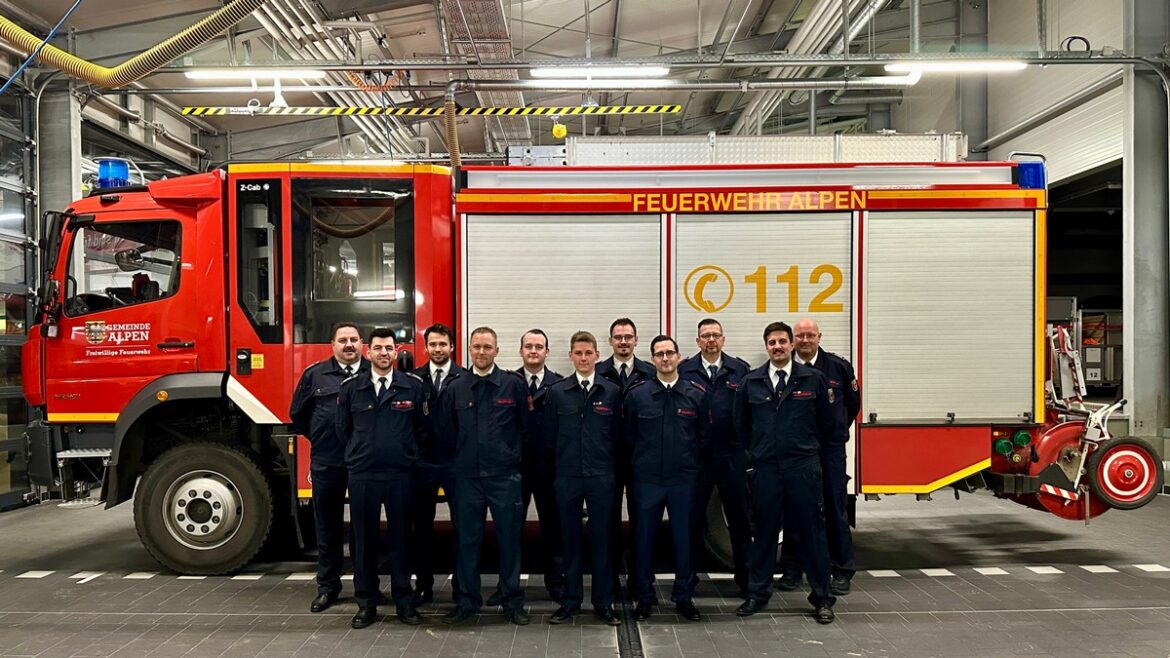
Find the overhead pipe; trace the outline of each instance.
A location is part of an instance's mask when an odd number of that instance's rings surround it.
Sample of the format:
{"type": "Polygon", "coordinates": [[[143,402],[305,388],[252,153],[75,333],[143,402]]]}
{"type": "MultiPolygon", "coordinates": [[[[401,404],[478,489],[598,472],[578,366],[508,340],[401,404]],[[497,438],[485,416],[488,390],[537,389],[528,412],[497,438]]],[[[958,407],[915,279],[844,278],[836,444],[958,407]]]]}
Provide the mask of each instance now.
{"type": "Polygon", "coordinates": [[[1074,93],[1034,113],[993,136],[989,137],[978,144],[971,150],[979,152],[986,151],[1001,145],[1009,140],[1072,110],[1077,108],[1111,90],[1121,86],[1124,81],[1124,70],[1118,70],[1074,93]]]}
{"type": "MultiPolygon", "coordinates": [[[[80,58],[51,45],[45,45],[38,56],[40,61],[69,75],[103,88],[118,88],[140,79],[209,41],[224,31],[240,22],[255,10],[264,5],[269,0],[233,0],[231,3],[179,33],[114,68],[105,67],[80,58]]],[[[44,39],[30,33],[6,18],[0,15],[0,36],[27,55],[36,51],[44,39]]]]}
{"type": "Polygon", "coordinates": [[[139,112],[127,108],[101,95],[95,94],[90,94],[89,99],[104,107],[114,113],[129,121],[137,123],[141,120],[141,116],[139,112]]]}
{"type": "Polygon", "coordinates": [[[910,0],[909,37],[909,51],[916,54],[920,52],[921,44],[921,0],[910,0]]]}
{"type": "Polygon", "coordinates": [[[1048,24],[1048,13],[1047,0],[1037,0],[1037,20],[1039,53],[1042,55],[1046,53],[1048,49],[1047,45],[1048,39],[1048,24]]]}
{"type": "MultiPolygon", "coordinates": [[[[887,4],[890,0],[868,0],[867,4],[861,10],[855,20],[835,43],[826,52],[831,55],[841,54],[848,58],[848,46],[882,8],[887,4]]],[[[795,105],[802,104],[805,100],[803,93],[795,93],[790,97],[790,102],[795,105]]],[[[828,67],[822,66],[816,68],[808,77],[821,77],[827,72],[828,67]]],[[[767,112],[765,118],[772,113],[767,112]]]]}

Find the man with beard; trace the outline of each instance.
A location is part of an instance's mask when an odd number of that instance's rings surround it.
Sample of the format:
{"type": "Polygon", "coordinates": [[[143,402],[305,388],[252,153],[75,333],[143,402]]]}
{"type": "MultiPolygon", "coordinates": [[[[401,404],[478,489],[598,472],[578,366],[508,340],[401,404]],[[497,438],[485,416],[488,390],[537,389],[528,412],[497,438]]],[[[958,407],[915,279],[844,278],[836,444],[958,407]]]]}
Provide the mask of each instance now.
{"type": "Polygon", "coordinates": [[[370,363],[361,356],[361,340],[357,325],[340,321],[332,327],[331,338],[332,356],[305,369],[295,390],[290,407],[293,431],[307,437],[311,443],[310,468],[313,506],[318,553],[317,594],[310,606],[311,612],[318,613],[329,608],[340,596],[343,563],[344,517],[348,479],[344,457],[344,442],[336,435],[335,424],[338,391],[343,380],[369,371],[370,363]]]}
{"type": "MultiPolygon", "coordinates": [[[[846,472],[846,445],[849,440],[849,430],[860,410],[860,391],[851,365],[847,360],[820,348],[821,332],[815,320],[805,318],[794,324],[796,362],[812,367],[824,373],[835,398],[842,402],[835,406],[837,413],[837,430],[832,440],[823,446],[821,455],[823,478],[827,545],[831,560],[831,592],[836,595],[848,594],[852,577],[855,573],[852,542],[847,509],[849,476],[846,472]]],[[[802,575],[797,557],[800,539],[798,531],[785,529],[780,558],[781,577],[777,581],[776,588],[785,591],[792,591],[799,585],[802,575]]]]}
{"type": "Polygon", "coordinates": [[[781,529],[788,526],[800,534],[801,560],[810,582],[809,602],[815,607],[814,619],[821,624],[832,623],[835,617],[832,608],[836,598],[829,592],[830,568],[825,536],[822,493],[821,450],[836,434],[837,424],[836,399],[821,371],[791,361],[792,331],[786,323],[774,322],[766,327],[763,335],[770,362],[751,371],[743,378],[735,399],[733,415],[738,435],[746,443],[751,468],[752,509],[755,527],[749,562],[749,590],[746,602],[736,610],[739,616],[750,616],[764,609],[772,594],[772,581],[776,563],[776,547],[781,529]]]}

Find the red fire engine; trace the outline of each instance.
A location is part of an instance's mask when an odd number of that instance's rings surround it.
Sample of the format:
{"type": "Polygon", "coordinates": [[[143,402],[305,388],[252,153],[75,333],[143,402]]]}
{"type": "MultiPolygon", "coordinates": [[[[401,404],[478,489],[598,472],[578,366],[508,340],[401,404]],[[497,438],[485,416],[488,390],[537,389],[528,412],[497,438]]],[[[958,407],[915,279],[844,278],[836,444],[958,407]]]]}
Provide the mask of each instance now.
{"type": "Polygon", "coordinates": [[[437,321],[465,330],[485,323],[498,330],[505,355],[529,326],[542,326],[552,339],[550,366],[567,370],[567,336],[581,328],[604,334],[613,317],[632,317],[645,332],[664,331],[685,341],[698,319],[712,315],[724,324],[728,352],[757,365],[765,359],[760,331],[769,320],[813,317],[822,327],[825,348],[852,359],[862,385],[863,405],[849,457],[855,494],[868,496],[984,486],[1021,503],[1075,519],[1147,503],[1162,487],[1161,464],[1146,442],[1108,436],[1102,412],[1081,423],[1046,415],[1047,343],[1044,324],[1045,186],[1042,164],[1010,163],[628,167],[469,167],[457,172],[430,165],[249,164],[135,187],[101,190],[46,218],[41,261],[40,319],[23,350],[25,395],[44,417],[28,427],[33,453],[48,457],[36,478],[68,485],[74,462],[104,473],[100,496],[109,508],[132,499],[139,536],[158,561],[179,572],[208,575],[240,569],[269,541],[308,540],[308,443],[287,429],[290,394],[302,369],[329,354],[329,326],[339,320],[389,327],[422,360],[421,330],[437,321]]]}

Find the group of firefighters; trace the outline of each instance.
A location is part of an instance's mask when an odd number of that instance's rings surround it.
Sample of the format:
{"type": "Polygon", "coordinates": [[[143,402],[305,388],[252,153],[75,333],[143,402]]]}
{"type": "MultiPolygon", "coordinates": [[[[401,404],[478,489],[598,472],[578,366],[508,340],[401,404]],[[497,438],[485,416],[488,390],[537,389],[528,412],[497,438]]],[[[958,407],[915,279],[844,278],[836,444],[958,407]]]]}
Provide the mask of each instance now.
{"type": "Polygon", "coordinates": [[[560,607],[548,618],[551,625],[571,621],[583,603],[583,516],[586,512],[593,612],[605,624],[621,623],[614,606],[618,563],[624,548],[633,556],[628,583],[636,620],[648,620],[656,603],[652,557],[665,510],[669,515],[675,575],[671,596],[680,617],[697,622],[703,616],[693,603],[708,500],[717,486],[731,539],[735,583],[744,602],[736,613],[747,617],[765,608],[774,588],[791,592],[807,574],[815,621],[831,624],[836,595],[848,594],[854,570],[848,517],[845,445],[861,400],[850,362],[820,348],[821,331],[813,320],[769,323],[762,334],[769,361],[756,368],[722,350],[726,340],[720,322],[707,318],[697,324],[697,353],[685,360],[675,339],[662,334],[650,341],[651,363],[633,355],[639,339],[634,321],[624,317],[611,323],[608,340],[613,355],[602,361],[595,335],[581,330],[568,340],[573,373],[564,377],[546,368],[550,339],[538,328],[521,336],[522,367],[512,372],[494,365],[500,348],[495,330],[482,326],[469,332],[469,369],[452,361],[453,332],[439,323],[424,330],[428,363],[408,374],[395,369],[397,347],[392,329],[373,329],[363,344],[357,325],[342,322],[331,328],[333,356],[305,369],[289,409],[294,429],[311,439],[311,475],[319,559],[313,612],[322,612],[338,600],[341,591],[346,493],[350,507],[354,594],[359,608],[350,625],[362,629],[377,620],[377,606],[389,602],[379,589],[379,568],[390,571],[390,598],[402,623],[421,624],[418,608],[433,600],[436,545],[434,523],[440,487],[450,507],[454,538],[453,608],[442,620],[453,625],[475,617],[481,608],[480,556],[487,512],[490,508],[499,548],[499,585],[486,604],[501,607],[510,623],[529,624],[520,581],[522,528],[530,502],[535,501],[541,538],[545,588],[560,607]],[[633,540],[624,542],[621,506],[624,491],[633,540]],[[779,580],[773,585],[780,531],[784,530],[779,580]],[[388,533],[380,534],[383,509],[388,533]]]}

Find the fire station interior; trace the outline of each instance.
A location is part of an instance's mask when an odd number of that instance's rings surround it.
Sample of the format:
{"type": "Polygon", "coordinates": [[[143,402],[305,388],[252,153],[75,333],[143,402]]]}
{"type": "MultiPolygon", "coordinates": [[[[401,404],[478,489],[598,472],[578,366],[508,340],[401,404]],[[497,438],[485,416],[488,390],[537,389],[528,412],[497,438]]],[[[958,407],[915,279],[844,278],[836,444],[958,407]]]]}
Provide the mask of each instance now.
{"type": "MultiPolygon", "coordinates": [[[[0,415],[0,656],[648,656],[1170,656],[1170,455],[1170,6],[1163,0],[172,0],[0,0],[0,415]],[[561,624],[546,584],[548,548],[533,504],[521,529],[521,583],[532,624],[515,625],[499,605],[484,605],[468,623],[448,625],[458,553],[449,506],[437,503],[434,599],[419,606],[421,625],[403,625],[386,603],[372,627],[355,628],[353,545],[344,549],[341,599],[313,613],[318,564],[311,492],[294,460],[309,460],[289,425],[288,400],[230,388],[246,376],[287,366],[289,391],[311,361],[280,344],[317,345],[323,359],[334,321],[391,327],[410,348],[397,367],[425,364],[420,308],[459,325],[477,313],[461,269],[481,261],[503,270],[542,261],[459,251],[479,227],[464,216],[468,195],[430,196],[421,183],[370,176],[352,187],[312,176],[226,200],[229,167],[260,182],[266,170],[431,167],[459,187],[482,165],[516,172],[582,168],[580,187],[567,175],[554,192],[573,196],[598,169],[681,170],[709,165],[825,171],[875,164],[990,171],[996,161],[1043,174],[1040,183],[952,184],[968,196],[1040,199],[1024,213],[1038,228],[1018,265],[1035,274],[1035,409],[986,445],[987,476],[974,470],[935,486],[867,489],[862,468],[868,413],[855,419],[846,486],[855,571],[827,626],[812,616],[807,578],[748,617],[734,576],[732,539],[718,493],[707,505],[693,573],[696,622],[671,603],[676,553],[665,524],[650,558],[657,602],[649,619],[636,619],[630,584],[634,546],[617,563],[616,627],[591,615],[588,548],[583,611],[561,624]],[[195,478],[238,506],[241,535],[261,502],[271,504],[268,535],[246,561],[219,572],[159,558],[150,543],[191,538],[165,517],[179,508],[137,503],[163,477],[148,464],[156,452],[118,453],[122,440],[151,440],[129,427],[132,410],[77,407],[77,391],[132,365],[112,355],[90,373],[46,389],[45,378],[71,358],[53,344],[107,345],[115,321],[85,321],[127,307],[191,301],[233,277],[239,267],[239,314],[218,321],[223,333],[255,328],[264,343],[253,351],[221,346],[217,401],[158,440],[165,446],[222,439],[233,418],[251,418],[243,444],[267,498],[250,499],[228,465],[195,478]],[[176,215],[103,227],[102,208],[208,171],[224,174],[170,193],[206,211],[208,189],[220,189],[224,227],[199,235],[222,251],[197,273],[176,215]],[[411,292],[440,269],[449,289],[424,299],[411,292]],[[88,198],[99,219],[65,211],[88,198]],[[1102,488],[1110,469],[1133,490],[1102,488]],[[56,335],[55,319],[74,322],[72,335],[56,335]],[[423,234],[434,213],[442,229],[423,234]]],[[[996,274],[978,268],[962,278],[977,325],[944,365],[1008,364],[1009,290],[996,289],[996,274]]],[[[855,315],[821,322],[824,343],[855,357],[864,331],[855,315]]],[[[659,326],[642,327],[635,356],[652,363],[648,338],[672,327],[684,357],[693,355],[691,322],[668,323],[662,309],[659,326]]],[[[917,345],[937,345],[908,306],[896,338],[911,362],[917,345]]],[[[537,270],[482,304],[513,303],[554,284],[537,270]]],[[[496,590],[500,553],[489,521],[481,555],[484,600],[496,590]]],[[[519,323],[555,326],[572,303],[523,309],[519,323]]],[[[905,450],[905,463],[929,463],[942,444],[929,437],[905,450]]],[[[134,404],[165,404],[168,386],[151,380],[134,404]]],[[[566,336],[552,335],[552,364],[567,374],[566,336]]],[[[498,244],[553,236],[520,224],[498,244]]],[[[502,368],[522,367],[510,336],[496,362],[502,368]]],[[[380,590],[389,596],[390,561],[405,557],[382,551],[380,590]]],[[[965,384],[937,373],[959,400],[983,382],[965,384]]],[[[194,566],[212,544],[182,543],[194,566]]],[[[473,188],[482,197],[550,191],[473,188]]],[[[148,340],[170,351],[186,339],[158,334],[148,340]]],[[[949,186],[925,184],[907,194],[943,194],[949,186]]],[[[601,359],[610,355],[603,323],[597,325],[601,359]]],[[[468,367],[468,350],[455,344],[454,359],[468,367]]],[[[765,364],[759,347],[748,366],[765,364]]]]}

